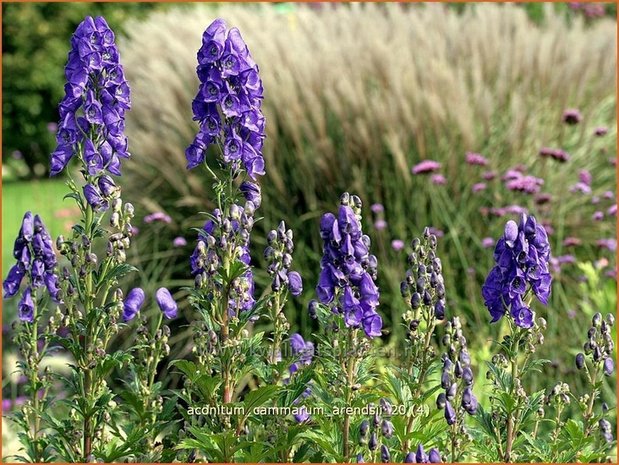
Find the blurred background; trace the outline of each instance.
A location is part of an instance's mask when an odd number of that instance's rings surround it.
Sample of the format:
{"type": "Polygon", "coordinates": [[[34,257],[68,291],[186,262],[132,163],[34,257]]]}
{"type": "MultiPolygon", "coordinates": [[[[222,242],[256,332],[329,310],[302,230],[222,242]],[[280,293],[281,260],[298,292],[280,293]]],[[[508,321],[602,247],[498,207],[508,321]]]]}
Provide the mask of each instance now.
{"type": "MultiPolygon", "coordinates": [[[[55,148],[56,106],[63,94],[63,70],[72,32],[85,15],[104,15],[116,33],[122,60],[132,91],[133,108],[126,118],[131,159],[123,163],[123,198],[136,206],[137,239],[130,260],[143,271],[139,284],[152,295],[160,285],[171,287],[182,298],[182,287],[190,284],[188,260],[197,238],[192,228],[204,223],[202,212],[213,208],[209,182],[201,170],[186,172],[184,150],[198,129],[191,118],[191,101],[197,91],[196,56],[203,30],[216,16],[239,28],[261,70],[265,91],[264,110],[267,120],[266,175],[261,181],[264,199],[252,242],[253,261],[260,270],[266,232],[283,219],[295,231],[295,267],[304,276],[305,292],[286,309],[293,328],[308,337],[313,329],[306,308],[318,278],[321,249],[318,226],[322,212],[335,210],[342,191],[357,193],[364,201],[364,229],[370,236],[379,262],[380,310],[391,332],[384,342],[391,345],[404,335],[398,321],[405,306],[398,294],[410,241],[428,226],[438,235],[448,295],[448,317],[459,315],[465,323],[479,376],[502,326],[490,325],[480,288],[493,263],[492,251],[506,221],[525,211],[535,215],[549,231],[553,255],[553,295],[548,307],[535,307],[548,322],[546,342],[538,354],[552,361],[535,384],[551,388],[559,378],[578,388],[580,380],[572,359],[585,339],[587,323],[595,311],[616,312],[616,4],[570,3],[559,4],[330,4],[208,5],[105,3],[3,4],[3,271],[11,266],[12,243],[26,208],[41,214],[54,235],[67,232],[78,213],[71,201],[63,201],[64,179],[48,177],[48,155],[55,148]],[[171,222],[145,222],[145,215],[163,211],[171,222]],[[414,166],[427,159],[441,165],[431,173],[414,166]]],[[[185,322],[179,320],[175,338],[178,357],[189,353],[185,322]]],[[[6,336],[15,317],[15,301],[4,304],[3,319],[6,336]]],[[[266,273],[257,271],[258,293],[267,285],[266,273]]],[[[614,397],[614,378],[606,393],[614,397]]],[[[5,354],[11,351],[6,337],[5,354]]]]}

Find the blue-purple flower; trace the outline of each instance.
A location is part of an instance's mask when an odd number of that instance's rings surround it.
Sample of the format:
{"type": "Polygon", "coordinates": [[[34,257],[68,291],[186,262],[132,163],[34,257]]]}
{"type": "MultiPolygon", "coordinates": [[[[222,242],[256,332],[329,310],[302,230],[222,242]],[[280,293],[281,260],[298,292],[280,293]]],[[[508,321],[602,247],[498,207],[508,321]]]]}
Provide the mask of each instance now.
{"type": "Polygon", "coordinates": [[[189,169],[196,167],[205,160],[206,151],[210,145],[219,142],[223,150],[222,156],[224,164],[235,169],[243,168],[252,179],[265,174],[262,152],[265,122],[261,109],[263,94],[262,83],[257,65],[253,60],[237,28],[227,29],[225,22],[221,19],[217,19],[203,32],[202,45],[197,54],[198,61],[197,72],[201,84],[192,105],[194,119],[200,123],[200,129],[194,140],[185,151],[189,169]]]}
{"type": "Polygon", "coordinates": [[[103,17],[92,18],[88,16],[78,26],[71,40],[71,48],[65,70],[65,95],[59,105],[60,120],[58,124],[56,136],[57,146],[51,157],[51,176],[61,172],[76,154],[81,153],[86,172],[91,176],[98,176],[106,171],[115,175],[120,175],[120,159],[129,157],[124,129],[125,111],[130,108],[130,92],[119,57],[114,34],[103,17]]]}
{"type": "Polygon", "coordinates": [[[177,304],[170,292],[167,288],[161,286],[156,292],[156,301],[164,315],[168,319],[172,319],[176,317],[178,308],[177,304]]]}
{"type": "Polygon", "coordinates": [[[334,310],[342,314],[347,327],[362,328],[367,336],[371,338],[381,335],[382,319],[376,311],[379,303],[379,291],[374,282],[376,275],[376,257],[369,253],[370,240],[368,236],[363,235],[359,216],[361,201],[355,196],[350,197],[347,193],[342,196],[342,204],[339,209],[337,218],[332,212],[323,215],[320,226],[321,236],[324,242],[320,276],[316,291],[320,302],[332,306],[334,310]]]}
{"type": "Polygon", "coordinates": [[[551,283],[552,279],[548,267],[550,256],[550,247],[545,229],[542,225],[538,224],[534,217],[522,214],[519,224],[511,220],[506,223],[504,235],[497,242],[494,254],[496,265],[490,272],[482,288],[482,294],[493,321],[498,321],[508,310],[516,325],[525,328],[532,328],[534,316],[527,299],[531,293],[546,306],[551,290],[551,283]]]}
{"type": "Polygon", "coordinates": [[[19,233],[14,244],[13,255],[17,262],[10,269],[3,283],[4,298],[14,297],[18,292],[23,279],[27,280],[28,286],[23,295],[19,305],[20,317],[23,321],[32,321],[33,315],[33,293],[40,288],[45,288],[52,299],[56,302],[60,303],[58,280],[56,273],[57,261],[53,246],[51,237],[47,231],[40,217],[28,211],[24,215],[19,233]]]}
{"type": "Polygon", "coordinates": [[[144,303],[145,297],[144,291],[140,288],[133,288],[127,295],[124,300],[123,317],[123,321],[127,322],[131,320],[139,313],[140,309],[144,303]]]}

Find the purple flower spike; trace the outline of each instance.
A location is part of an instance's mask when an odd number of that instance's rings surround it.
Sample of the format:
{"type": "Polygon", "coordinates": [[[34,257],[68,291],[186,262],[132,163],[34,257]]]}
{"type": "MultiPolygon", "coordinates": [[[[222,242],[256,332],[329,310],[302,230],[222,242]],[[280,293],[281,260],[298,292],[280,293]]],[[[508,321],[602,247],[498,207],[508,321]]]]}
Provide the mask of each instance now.
{"type": "Polygon", "coordinates": [[[337,219],[331,212],[323,215],[320,225],[321,236],[324,242],[320,276],[316,291],[321,303],[332,306],[332,310],[342,313],[347,327],[362,328],[369,338],[381,336],[382,319],[376,311],[379,301],[379,292],[374,282],[376,274],[376,257],[369,253],[370,240],[368,236],[363,235],[359,215],[361,200],[346,193],[342,197],[342,204],[339,208],[337,219]]]}
{"type": "Polygon", "coordinates": [[[442,461],[441,456],[439,452],[436,448],[432,448],[429,452],[428,456],[429,460],[429,463],[441,463],[442,461]]]}
{"type": "Polygon", "coordinates": [[[124,300],[123,317],[123,321],[127,322],[131,320],[136,316],[143,304],[145,299],[145,295],[144,291],[140,288],[133,288],[127,295],[124,300]]]}
{"type": "Polygon", "coordinates": [[[496,244],[494,255],[496,265],[490,272],[482,288],[482,293],[487,307],[492,317],[492,322],[498,321],[508,310],[515,323],[520,327],[529,328],[533,325],[534,314],[522,301],[527,289],[531,289],[536,297],[546,306],[550,293],[552,279],[548,269],[550,258],[550,248],[546,231],[542,225],[537,223],[534,217],[522,213],[519,225],[512,221],[507,222],[504,235],[496,244]]]}
{"type": "MultiPolygon", "coordinates": [[[[71,40],[71,47],[65,69],[66,84],[64,97],[59,104],[60,121],[56,126],[56,135],[57,147],[51,155],[51,176],[59,174],[82,147],[88,175],[96,176],[106,171],[120,176],[120,158],[128,158],[127,141],[123,133],[125,112],[130,108],[130,89],[124,77],[123,69],[119,62],[119,54],[114,41],[114,34],[102,17],[93,18],[88,16],[78,26],[71,40]]],[[[100,186],[106,197],[106,190],[100,186]]]]}
{"type": "Polygon", "coordinates": [[[177,314],[178,307],[176,302],[173,298],[169,290],[164,287],[160,287],[156,292],[156,299],[157,303],[164,315],[167,319],[171,319],[176,318],[177,314]]]}
{"type": "Polygon", "coordinates": [[[242,167],[252,179],[265,174],[262,147],[265,135],[264,131],[265,121],[261,108],[263,93],[258,68],[239,32],[235,27],[228,30],[224,21],[218,18],[205,31],[202,38],[202,46],[198,52],[198,63],[197,72],[200,83],[199,89],[192,105],[194,119],[200,123],[200,129],[191,145],[186,149],[187,167],[191,169],[204,162],[208,146],[217,143],[224,147],[223,163],[228,167],[236,170],[242,167]]]}

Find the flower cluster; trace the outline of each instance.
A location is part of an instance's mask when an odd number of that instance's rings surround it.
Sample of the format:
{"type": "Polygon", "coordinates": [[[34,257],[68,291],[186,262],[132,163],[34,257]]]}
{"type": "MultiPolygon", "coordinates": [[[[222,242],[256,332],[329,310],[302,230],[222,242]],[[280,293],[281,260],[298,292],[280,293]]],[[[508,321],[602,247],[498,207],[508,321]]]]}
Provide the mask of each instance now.
{"type": "Polygon", "coordinates": [[[436,402],[438,408],[445,410],[444,415],[447,422],[450,426],[457,423],[459,428],[463,429],[462,421],[458,421],[461,417],[461,410],[471,415],[475,415],[478,407],[478,402],[472,391],[474,377],[471,367],[471,361],[466,340],[462,332],[461,324],[458,317],[454,317],[452,321],[446,324],[446,333],[442,341],[447,347],[447,352],[442,356],[443,364],[441,379],[441,386],[444,391],[439,394],[436,402]]]}
{"type": "Polygon", "coordinates": [[[416,238],[412,241],[412,251],[408,257],[409,268],[406,272],[406,279],[400,283],[401,294],[412,310],[404,315],[404,319],[409,325],[410,331],[414,333],[419,325],[422,316],[427,320],[434,318],[438,320],[444,320],[446,306],[444,281],[442,273],[442,264],[440,258],[436,255],[437,243],[437,237],[426,227],[422,239],[416,238]]]}
{"type": "Polygon", "coordinates": [[[65,95],[59,105],[60,120],[56,137],[58,146],[51,156],[51,174],[55,175],[61,172],[75,154],[79,154],[84,164],[84,173],[89,181],[84,193],[90,204],[95,208],[107,208],[99,199],[104,191],[114,185],[110,177],[103,184],[94,182],[106,171],[120,177],[120,159],[129,157],[124,129],[125,111],[130,108],[130,90],[119,61],[119,53],[115,43],[115,36],[103,17],[93,18],[89,16],[78,26],[71,40],[72,49],[69,53],[65,73],[66,78],[65,95]]]}
{"type": "Polygon", "coordinates": [[[411,169],[411,173],[416,175],[419,174],[425,174],[435,172],[441,168],[441,163],[433,160],[424,160],[415,165],[411,169]]]}
{"type": "Polygon", "coordinates": [[[585,354],[590,357],[592,364],[601,366],[605,375],[610,376],[614,371],[614,362],[612,357],[614,348],[614,344],[611,332],[611,328],[614,324],[614,316],[609,313],[604,321],[600,313],[596,313],[592,319],[592,325],[588,331],[588,339],[584,346],[584,353],[578,353],[576,357],[576,367],[581,370],[586,364],[586,358],[585,354]]]}
{"type": "Polygon", "coordinates": [[[503,177],[506,188],[513,191],[523,192],[529,194],[535,194],[539,193],[544,183],[543,179],[533,176],[524,174],[520,171],[511,169],[503,177]]]}
{"type": "Polygon", "coordinates": [[[478,153],[472,152],[466,152],[465,157],[466,163],[470,165],[485,166],[487,166],[489,162],[487,158],[482,155],[478,153]]]}
{"type": "Polygon", "coordinates": [[[292,230],[287,230],[284,222],[282,220],[276,230],[271,230],[267,236],[267,247],[265,248],[264,255],[268,263],[267,270],[272,279],[271,287],[274,292],[280,291],[284,285],[290,292],[294,296],[299,296],[303,290],[301,275],[295,271],[290,271],[294,247],[292,230]]]}
{"type": "Polygon", "coordinates": [[[230,288],[230,297],[228,305],[228,311],[230,315],[235,315],[239,311],[243,311],[251,309],[254,303],[254,284],[252,271],[249,267],[251,259],[249,249],[250,233],[253,227],[255,207],[252,201],[247,201],[243,207],[236,204],[231,205],[228,216],[224,216],[219,209],[215,209],[209,220],[205,223],[196,247],[190,259],[191,270],[195,278],[196,288],[208,287],[209,289],[221,292],[221,281],[215,276],[224,265],[224,261],[228,258],[233,261],[238,260],[249,268],[239,277],[235,278],[230,288]]]}
{"type": "Polygon", "coordinates": [[[522,213],[519,225],[511,220],[506,223],[504,234],[498,241],[495,248],[494,257],[496,265],[490,272],[482,288],[482,294],[493,321],[497,321],[509,310],[516,325],[523,328],[532,328],[534,316],[526,301],[531,291],[546,306],[551,290],[551,283],[552,279],[548,269],[548,265],[550,257],[550,247],[546,232],[543,226],[537,223],[534,217],[522,213]]]}
{"type": "Polygon", "coordinates": [[[224,21],[218,18],[205,31],[202,38],[202,45],[198,52],[198,61],[197,72],[200,83],[199,89],[192,106],[194,119],[200,122],[200,129],[193,142],[185,151],[189,170],[205,161],[205,153],[209,145],[219,143],[223,152],[223,160],[226,166],[230,166],[235,170],[242,166],[252,179],[265,174],[262,153],[264,137],[265,120],[261,110],[263,91],[257,64],[253,60],[237,28],[227,29],[224,21]]]}
{"type": "Polygon", "coordinates": [[[436,448],[432,448],[426,455],[422,444],[419,444],[417,449],[415,453],[410,452],[406,455],[404,459],[404,463],[441,463],[442,461],[440,452],[436,448]]]}
{"type": "MultiPolygon", "coordinates": [[[[391,439],[394,436],[395,428],[393,424],[388,418],[392,415],[393,411],[392,406],[386,398],[380,398],[379,407],[376,411],[371,421],[364,419],[359,426],[359,439],[361,444],[366,445],[372,458],[380,447],[380,458],[383,463],[387,463],[391,462],[391,454],[386,444],[381,442],[391,439]],[[384,414],[385,418],[380,415],[380,411],[384,414]]],[[[357,459],[358,464],[364,462],[362,454],[358,454],[357,459]]]]}
{"type": "Polygon", "coordinates": [[[18,305],[19,317],[22,321],[32,322],[34,317],[34,306],[33,293],[39,288],[45,287],[53,300],[57,302],[60,300],[58,282],[58,278],[55,272],[57,261],[51,238],[39,216],[28,212],[24,215],[18,236],[15,241],[13,254],[17,261],[15,265],[10,269],[6,278],[3,283],[4,298],[12,297],[18,293],[22,280],[26,277],[29,284],[23,293],[18,305]]]}
{"type": "Polygon", "coordinates": [[[316,290],[319,300],[324,304],[333,304],[333,311],[343,315],[346,326],[354,328],[362,327],[366,335],[371,338],[381,335],[382,319],[376,311],[379,301],[379,290],[375,284],[377,260],[375,256],[369,254],[370,238],[362,232],[360,217],[362,203],[359,197],[346,193],[342,196],[337,218],[333,213],[324,213],[320,225],[321,237],[324,243],[320,277],[316,290]]]}

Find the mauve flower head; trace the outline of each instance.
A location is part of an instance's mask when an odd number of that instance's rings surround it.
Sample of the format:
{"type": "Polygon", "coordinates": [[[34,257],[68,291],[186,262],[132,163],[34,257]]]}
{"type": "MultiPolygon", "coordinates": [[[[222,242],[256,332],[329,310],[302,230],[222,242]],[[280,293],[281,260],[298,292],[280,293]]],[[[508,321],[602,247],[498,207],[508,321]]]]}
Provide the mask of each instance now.
{"type": "Polygon", "coordinates": [[[379,214],[377,213],[382,213],[384,210],[384,206],[380,203],[375,203],[371,205],[370,210],[374,213],[379,214]]]}
{"type": "Polygon", "coordinates": [[[485,248],[490,248],[494,246],[495,245],[495,241],[493,238],[489,237],[486,237],[482,239],[482,247],[485,248]]]}
{"type": "Polygon", "coordinates": [[[432,160],[425,160],[415,165],[411,169],[412,174],[425,174],[437,171],[441,168],[441,164],[439,162],[432,160]]]}
{"type": "Polygon", "coordinates": [[[394,239],[396,240],[392,240],[391,245],[392,249],[396,251],[400,251],[404,249],[405,245],[404,241],[403,241],[399,239],[394,239]]]}
{"type": "Polygon", "coordinates": [[[613,204],[612,206],[608,208],[607,213],[610,216],[616,216],[617,212],[617,204],[613,204]]]}
{"type": "Polygon", "coordinates": [[[606,127],[597,127],[594,131],[594,135],[598,137],[601,137],[607,134],[608,132],[608,128],[606,127]]]}
{"type": "Polygon", "coordinates": [[[606,249],[611,251],[615,251],[617,243],[616,239],[612,238],[607,238],[609,239],[600,239],[596,241],[596,245],[600,248],[606,249]]]}
{"type": "Polygon", "coordinates": [[[447,183],[447,179],[441,174],[434,174],[431,176],[431,180],[432,184],[437,185],[446,185],[447,183]]]}
{"type": "Polygon", "coordinates": [[[65,94],[59,105],[60,120],[57,126],[56,139],[58,145],[51,155],[51,176],[59,174],[78,151],[79,147],[83,147],[83,155],[86,171],[92,176],[97,176],[107,170],[111,174],[120,175],[120,159],[129,157],[124,129],[125,111],[130,108],[130,90],[119,61],[119,53],[114,41],[114,34],[102,16],[94,18],[87,16],[78,26],[71,40],[71,48],[65,70],[66,81],[65,94]]]}
{"type": "Polygon", "coordinates": [[[331,213],[324,214],[320,223],[320,233],[324,243],[320,274],[316,292],[321,303],[335,307],[339,304],[347,327],[362,328],[369,338],[381,336],[382,319],[376,311],[379,303],[379,292],[375,283],[376,275],[376,257],[369,254],[370,238],[363,234],[360,220],[361,200],[356,196],[345,193],[342,197],[337,216],[331,213]]]}
{"type": "Polygon", "coordinates": [[[552,195],[548,193],[540,193],[536,195],[534,200],[537,205],[543,205],[548,203],[552,201],[552,195]]]}
{"type": "Polygon", "coordinates": [[[467,164],[472,165],[483,166],[487,166],[488,164],[488,160],[482,155],[478,153],[470,152],[466,152],[465,158],[467,164]]]}
{"type": "Polygon", "coordinates": [[[428,232],[429,234],[434,235],[438,238],[440,238],[444,237],[444,231],[438,228],[431,226],[429,227],[428,228],[428,232]]]}
{"type": "Polygon", "coordinates": [[[589,170],[584,169],[579,171],[579,181],[589,186],[591,185],[592,180],[592,176],[589,170]]]}
{"type": "Polygon", "coordinates": [[[140,288],[133,288],[127,295],[124,300],[123,313],[123,321],[127,322],[133,319],[139,312],[141,308],[144,303],[145,297],[144,291],[140,288]]]}
{"type": "Polygon", "coordinates": [[[582,244],[582,240],[579,238],[571,236],[567,236],[563,241],[563,245],[566,247],[571,247],[578,246],[582,244]]]}
{"type": "Polygon", "coordinates": [[[386,229],[388,225],[386,221],[382,219],[378,219],[374,224],[374,228],[378,231],[381,231],[386,229]]]}
{"type": "Polygon", "coordinates": [[[523,192],[529,194],[534,194],[539,192],[544,183],[544,180],[530,175],[524,175],[520,174],[519,176],[510,178],[505,184],[508,190],[517,191],[523,192]]]}
{"type": "Polygon", "coordinates": [[[563,163],[568,161],[570,157],[568,153],[563,150],[554,148],[544,147],[540,149],[539,154],[542,157],[549,157],[555,160],[563,163]]]}
{"type": "Polygon", "coordinates": [[[164,287],[160,287],[156,292],[155,298],[157,303],[164,315],[167,319],[171,319],[176,318],[177,314],[178,307],[176,302],[173,298],[169,290],[164,287]]]}
{"type": "Polygon", "coordinates": [[[595,221],[602,221],[604,218],[604,213],[601,211],[597,211],[593,213],[592,218],[595,221]]]}
{"type": "Polygon", "coordinates": [[[569,125],[575,125],[581,122],[582,120],[582,116],[579,110],[575,109],[566,109],[563,114],[562,118],[563,122],[569,125]]]}
{"type": "Polygon", "coordinates": [[[486,172],[482,173],[482,178],[487,181],[490,181],[496,178],[497,174],[495,171],[484,171],[486,172]]]}
{"type": "Polygon", "coordinates": [[[184,237],[180,236],[177,237],[173,239],[173,246],[176,247],[183,247],[187,245],[187,241],[184,237]]]}
{"type": "Polygon", "coordinates": [[[606,10],[604,4],[598,3],[585,3],[581,9],[586,17],[590,19],[599,18],[603,17],[606,13],[606,10]]]}
{"type": "Polygon", "coordinates": [[[487,186],[486,183],[475,183],[472,187],[472,191],[473,193],[477,193],[486,189],[487,186]]]}
{"type": "Polygon", "coordinates": [[[162,222],[168,224],[172,223],[172,219],[170,216],[163,212],[156,212],[149,214],[144,217],[144,223],[162,222]]]}
{"type": "Polygon", "coordinates": [[[607,200],[610,200],[615,199],[615,193],[612,191],[607,191],[603,193],[603,198],[607,200]]]}
{"type": "Polygon", "coordinates": [[[506,223],[504,234],[497,243],[494,255],[496,265],[490,272],[482,288],[482,294],[486,305],[492,317],[492,322],[498,321],[508,310],[517,325],[524,328],[530,328],[533,323],[533,313],[522,300],[528,289],[546,306],[551,290],[551,283],[552,279],[548,269],[550,254],[550,247],[544,227],[536,221],[534,217],[522,214],[519,224],[511,220],[506,223]]]}
{"type": "Polygon", "coordinates": [[[570,192],[574,193],[589,194],[591,193],[591,188],[588,184],[581,182],[577,182],[569,188],[570,192]]]}
{"type": "Polygon", "coordinates": [[[203,32],[202,45],[197,54],[198,62],[197,73],[200,83],[198,91],[192,105],[194,120],[199,122],[200,128],[192,144],[186,150],[187,166],[189,170],[204,162],[208,146],[218,143],[223,147],[223,164],[235,171],[243,167],[252,180],[264,174],[264,159],[262,155],[265,121],[261,108],[263,96],[262,82],[259,75],[259,70],[237,28],[227,29],[226,23],[221,19],[217,19],[203,32]]]}

